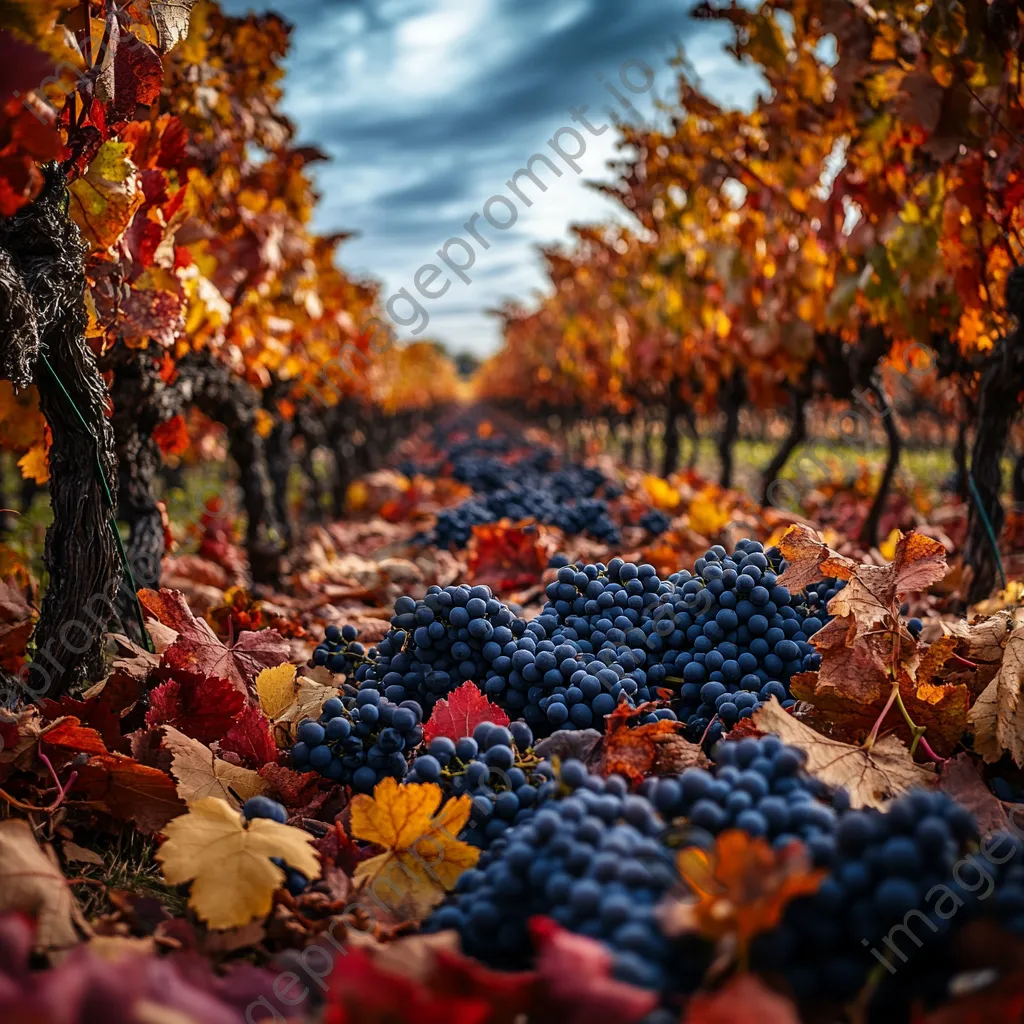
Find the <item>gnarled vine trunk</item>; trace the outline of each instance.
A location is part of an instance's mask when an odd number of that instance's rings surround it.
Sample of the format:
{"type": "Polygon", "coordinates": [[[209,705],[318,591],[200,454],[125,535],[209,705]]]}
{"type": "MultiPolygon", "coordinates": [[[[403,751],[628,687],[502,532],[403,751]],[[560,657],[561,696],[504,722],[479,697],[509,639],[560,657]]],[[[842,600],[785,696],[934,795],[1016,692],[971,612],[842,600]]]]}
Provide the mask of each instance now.
{"type": "Polygon", "coordinates": [[[877,546],[879,539],[879,525],[899,462],[902,446],[901,436],[895,420],[895,413],[882,385],[878,380],[872,382],[868,390],[874,395],[877,401],[888,443],[888,457],[879,486],[861,530],[859,539],[866,545],[877,546]]]}
{"type": "Polygon", "coordinates": [[[681,413],[682,400],[679,394],[679,381],[674,378],[670,382],[666,399],[664,429],[664,446],[662,464],[662,476],[667,477],[679,467],[680,441],[679,421],[681,413]]]}
{"type": "Polygon", "coordinates": [[[1006,291],[1006,306],[1018,322],[1017,328],[998,343],[983,372],[979,388],[974,445],[972,449],[969,484],[973,481],[968,520],[968,533],[964,553],[964,565],[972,571],[967,600],[974,603],[988,597],[995,583],[999,563],[998,542],[1005,520],[1001,497],[1003,481],[1001,463],[1013,424],[1022,411],[1017,397],[1024,388],[1024,328],[1021,323],[1024,318],[1024,268],[1016,268],[1010,274],[1006,291]]]}
{"type": "Polygon", "coordinates": [[[772,497],[772,486],[778,478],[793,452],[807,437],[806,409],[811,393],[813,367],[809,364],[807,372],[799,387],[793,391],[793,416],[789,431],[765,469],[762,480],[762,504],[770,504],[772,497]]]}
{"type": "Polygon", "coordinates": [[[21,388],[34,380],[39,392],[41,409],[51,430],[50,495],[54,519],[46,538],[44,556],[49,582],[34,635],[37,651],[25,683],[34,696],[58,696],[86,675],[98,674],[102,666],[101,645],[120,576],[117,551],[110,524],[116,470],[112,428],[105,415],[106,388],[86,339],[84,245],[68,211],[68,193],[63,172],[54,165],[45,169],[45,185],[39,198],[0,224],[0,375],[21,388]]]}
{"type": "Polygon", "coordinates": [[[720,462],[720,484],[724,487],[731,487],[733,477],[733,449],[739,433],[739,418],[742,405],[746,397],[746,384],[742,373],[738,368],[723,386],[719,399],[719,403],[725,415],[724,425],[718,440],[718,451],[720,462]]]}

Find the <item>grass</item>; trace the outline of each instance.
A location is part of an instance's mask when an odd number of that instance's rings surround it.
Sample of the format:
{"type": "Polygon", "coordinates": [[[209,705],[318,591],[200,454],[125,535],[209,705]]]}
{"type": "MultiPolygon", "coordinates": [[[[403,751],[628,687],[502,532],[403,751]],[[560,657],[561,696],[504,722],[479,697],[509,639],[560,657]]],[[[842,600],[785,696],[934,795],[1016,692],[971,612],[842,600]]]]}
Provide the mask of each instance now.
{"type": "Polygon", "coordinates": [[[187,897],[176,887],[170,887],[163,880],[153,856],[155,844],[152,840],[126,825],[111,842],[108,833],[96,833],[80,845],[96,851],[104,862],[103,866],[73,862],[69,866],[69,872],[78,878],[90,880],[90,884],[75,884],[74,889],[86,917],[90,920],[115,909],[109,898],[108,891],[117,890],[155,899],[173,916],[183,916],[187,907],[187,897]]]}

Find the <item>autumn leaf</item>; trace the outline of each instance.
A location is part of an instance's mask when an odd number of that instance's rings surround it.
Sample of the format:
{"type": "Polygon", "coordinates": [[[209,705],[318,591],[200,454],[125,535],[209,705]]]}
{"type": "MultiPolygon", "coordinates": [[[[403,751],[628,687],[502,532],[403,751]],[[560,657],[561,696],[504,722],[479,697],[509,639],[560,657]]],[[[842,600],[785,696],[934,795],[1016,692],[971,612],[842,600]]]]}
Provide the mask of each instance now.
{"type": "Polygon", "coordinates": [[[394,913],[408,913],[421,918],[451,890],[463,872],[477,863],[481,851],[457,838],[469,819],[471,800],[468,795],[449,799],[439,811],[443,791],[434,783],[400,785],[389,776],[375,787],[373,796],[358,793],[351,801],[350,833],[353,837],[382,846],[385,852],[360,863],[353,881],[366,887],[377,897],[375,880],[385,878],[389,892],[399,889],[402,907],[389,906],[394,913]]]}
{"type": "Polygon", "coordinates": [[[474,682],[465,682],[445,699],[439,700],[435,705],[428,720],[424,726],[424,741],[428,743],[440,735],[456,741],[464,737],[471,737],[476,726],[483,721],[506,727],[509,723],[508,715],[501,709],[489,701],[474,682]]]}
{"type": "Polygon", "coordinates": [[[276,666],[288,660],[290,652],[287,642],[274,629],[240,633],[236,643],[229,647],[225,646],[205,621],[194,616],[180,591],[163,591],[141,590],[139,595],[144,607],[165,626],[170,626],[179,636],[164,652],[163,663],[167,668],[180,670],[207,677],[216,676],[228,679],[244,693],[248,693],[250,685],[263,668],[276,666]]]}
{"type": "Polygon", "coordinates": [[[186,672],[179,672],[149,692],[150,707],[145,718],[147,726],[172,725],[186,734],[206,743],[222,739],[234,725],[245,703],[245,696],[227,679],[213,677],[207,678],[186,672]]]}
{"type": "Polygon", "coordinates": [[[163,830],[167,838],[155,855],[166,881],[172,885],[191,883],[189,904],[211,928],[222,929],[242,926],[269,913],[274,892],[284,883],[286,873],[269,859],[280,858],[311,880],[320,876],[320,864],[311,846],[312,836],[298,829],[266,819],[254,819],[246,823],[241,814],[222,799],[207,796],[190,805],[188,813],[174,819],[163,830]]]}
{"type": "Polygon", "coordinates": [[[674,720],[664,720],[643,724],[635,724],[652,709],[649,703],[636,708],[621,702],[610,715],[606,716],[606,728],[599,771],[604,776],[620,774],[632,783],[638,783],[651,774],[662,774],[680,771],[687,767],[704,767],[709,763],[698,745],[689,743],[681,734],[685,729],[685,725],[674,720]]]}
{"type": "Polygon", "coordinates": [[[187,736],[171,726],[163,726],[162,746],[172,754],[171,773],[177,781],[177,795],[188,805],[206,797],[217,797],[231,803],[236,797],[243,802],[253,796],[267,792],[269,785],[256,771],[232,764],[220,758],[208,747],[198,740],[187,736]]]}
{"type": "Polygon", "coordinates": [[[260,672],[256,680],[256,693],[261,708],[271,721],[276,721],[285,711],[294,700],[297,692],[296,679],[297,671],[296,666],[289,663],[284,663],[273,668],[267,668],[260,672]]]}
{"type": "Polygon", "coordinates": [[[166,52],[188,37],[189,31],[190,16],[197,0],[150,0],[150,15],[156,28],[161,51],[166,52]]]}
{"type": "Polygon", "coordinates": [[[60,870],[51,848],[40,846],[28,822],[17,819],[0,820],[0,913],[17,912],[28,915],[36,920],[35,945],[40,951],[62,950],[80,943],[80,928],[87,928],[66,880],[60,870]]]}
{"type": "Polygon", "coordinates": [[[190,441],[187,425],[183,416],[179,414],[155,426],[152,433],[153,438],[164,455],[180,455],[189,449],[190,441]]]}
{"type": "Polygon", "coordinates": [[[548,917],[532,917],[529,921],[529,930],[537,948],[536,963],[537,980],[543,995],[540,1005],[551,1007],[544,1020],[564,1024],[636,1024],[646,1018],[658,1004],[658,993],[618,981],[613,976],[613,955],[606,945],[591,938],[570,932],[548,917]]]}
{"type": "Polygon", "coordinates": [[[974,735],[974,749],[988,762],[998,761],[1005,752],[1009,752],[1018,766],[1024,766],[1024,705],[1021,701],[1021,688],[1024,683],[1024,626],[1020,626],[1011,633],[1006,641],[999,670],[971,709],[969,716],[974,735]]]}
{"type": "Polygon", "coordinates": [[[693,894],[661,907],[660,922],[669,935],[696,933],[716,942],[729,938],[742,959],[753,936],[777,927],[787,904],[794,898],[815,892],[827,872],[813,869],[804,847],[796,841],[776,850],[761,837],[752,837],[742,830],[730,829],[718,835],[711,851],[692,846],[679,852],[677,859],[679,873],[693,894]]]}
{"type": "Polygon", "coordinates": [[[787,713],[773,697],[753,714],[753,724],[762,732],[776,734],[787,744],[804,751],[808,755],[804,770],[829,786],[846,788],[853,807],[882,807],[885,801],[900,794],[915,785],[926,785],[936,780],[933,774],[914,763],[906,746],[895,736],[887,735],[876,741],[870,750],[837,741],[823,736],[787,713]]]}
{"type": "Polygon", "coordinates": [[[41,486],[47,483],[50,476],[48,454],[49,445],[43,441],[32,446],[18,461],[17,465],[24,479],[31,480],[41,486]]]}
{"type": "Polygon", "coordinates": [[[983,835],[1012,827],[1003,804],[991,791],[979,772],[971,756],[964,751],[942,765],[939,787],[958,803],[969,810],[977,822],[979,833],[983,835]]]}
{"type": "Polygon", "coordinates": [[[182,811],[183,805],[178,798],[173,780],[164,772],[122,755],[113,753],[92,756],[78,771],[78,778],[74,788],[114,817],[133,821],[140,831],[151,833],[159,832],[164,825],[182,811]]]}
{"type": "Polygon", "coordinates": [[[96,730],[86,726],[82,726],[78,719],[71,715],[57,720],[41,732],[39,740],[52,747],[74,754],[80,753],[91,754],[106,754],[108,751],[100,735],[96,730]]]}
{"type": "Polygon", "coordinates": [[[234,724],[218,745],[221,750],[236,753],[249,766],[257,768],[267,763],[277,763],[277,751],[270,722],[256,703],[248,703],[236,717],[234,724]]]}
{"type": "Polygon", "coordinates": [[[106,252],[122,238],[136,212],[144,201],[144,195],[136,168],[128,156],[130,148],[126,143],[109,140],[104,142],[90,164],[86,173],[70,185],[71,198],[70,211],[84,238],[95,251],[106,252]]]}
{"type": "Polygon", "coordinates": [[[753,974],[741,973],[730,978],[722,988],[712,992],[697,992],[690,999],[681,1024],[744,1024],[756,1020],[758,1024],[800,1024],[801,1019],[793,1003],[768,987],[753,974]]]}

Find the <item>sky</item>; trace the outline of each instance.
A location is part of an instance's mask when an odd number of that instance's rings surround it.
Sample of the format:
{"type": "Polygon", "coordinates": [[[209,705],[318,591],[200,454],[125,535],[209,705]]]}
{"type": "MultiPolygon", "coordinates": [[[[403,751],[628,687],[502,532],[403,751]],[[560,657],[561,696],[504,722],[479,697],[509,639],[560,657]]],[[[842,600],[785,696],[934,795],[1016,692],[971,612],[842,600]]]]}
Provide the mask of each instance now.
{"type": "MultiPolygon", "coordinates": [[[[315,144],[332,159],[314,168],[321,198],[314,226],[323,232],[354,231],[359,235],[342,246],[339,260],[348,271],[378,279],[400,336],[438,339],[452,351],[486,355],[500,345],[500,322],[485,312],[509,298],[530,302],[546,283],[536,245],[566,239],[568,225],[625,216],[619,207],[589,188],[586,181],[610,180],[606,162],[617,154],[612,117],[655,117],[654,100],[671,96],[674,73],[666,63],[682,42],[691,63],[716,97],[741,104],[754,92],[755,78],[723,52],[721,28],[686,18],[687,0],[278,0],[267,4],[295,24],[283,106],[298,126],[300,144],[315,144]],[[544,153],[561,176],[542,163],[533,165],[549,188],[542,194],[528,178],[517,179],[528,204],[505,184],[534,153],[544,153]],[[476,213],[477,240],[462,226],[476,213]],[[482,216],[488,199],[497,193],[506,196],[487,207],[492,223],[482,216]],[[421,273],[417,290],[417,270],[430,263],[439,271],[421,273]],[[570,107],[588,122],[574,121],[570,107]]],[[[232,14],[263,7],[257,0],[222,0],[232,14]]]]}

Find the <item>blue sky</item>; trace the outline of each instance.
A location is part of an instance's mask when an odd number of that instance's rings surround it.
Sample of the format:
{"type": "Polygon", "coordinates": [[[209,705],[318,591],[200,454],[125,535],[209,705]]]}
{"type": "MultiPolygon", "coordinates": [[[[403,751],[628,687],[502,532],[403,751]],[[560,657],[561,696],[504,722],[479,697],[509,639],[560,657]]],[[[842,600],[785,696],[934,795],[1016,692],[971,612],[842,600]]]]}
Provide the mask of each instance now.
{"type": "MultiPolygon", "coordinates": [[[[498,322],[484,312],[507,296],[528,299],[545,283],[535,245],[564,237],[569,223],[606,219],[619,209],[587,187],[586,180],[607,178],[606,161],[616,153],[612,128],[595,137],[573,122],[568,109],[588,104],[587,119],[596,128],[626,111],[597,76],[630,97],[619,78],[624,66],[635,85],[645,84],[641,60],[655,72],[654,85],[635,99],[638,113],[650,117],[653,97],[669,95],[674,77],[666,62],[681,40],[692,63],[715,93],[737,102],[750,95],[755,79],[721,51],[722,31],[686,18],[686,0],[281,0],[271,5],[295,24],[284,107],[299,126],[300,142],[316,144],[333,159],[316,170],[322,197],[316,223],[320,231],[355,230],[360,236],[342,246],[341,259],[346,268],[382,280],[385,300],[403,287],[416,296],[429,321],[418,337],[437,337],[455,351],[489,352],[499,344],[498,322]],[[493,245],[486,251],[477,243],[470,284],[453,275],[443,297],[427,300],[416,294],[414,275],[424,263],[441,264],[435,252],[452,236],[470,237],[462,226],[495,193],[511,194],[504,183],[535,152],[545,152],[564,172],[560,178],[542,173],[551,185],[529,208],[518,201],[516,223],[500,233],[484,225],[493,245]],[[578,128],[587,145],[576,174],[546,145],[561,126],[578,128]]],[[[394,312],[419,328],[425,319],[398,300],[394,312]]],[[[250,0],[222,0],[232,14],[263,6],[250,0]]],[[[566,133],[559,142],[570,154],[577,143],[566,133]]],[[[496,218],[505,217],[500,204],[491,210],[496,218]]],[[[469,259],[455,246],[453,260],[469,259]]]]}

